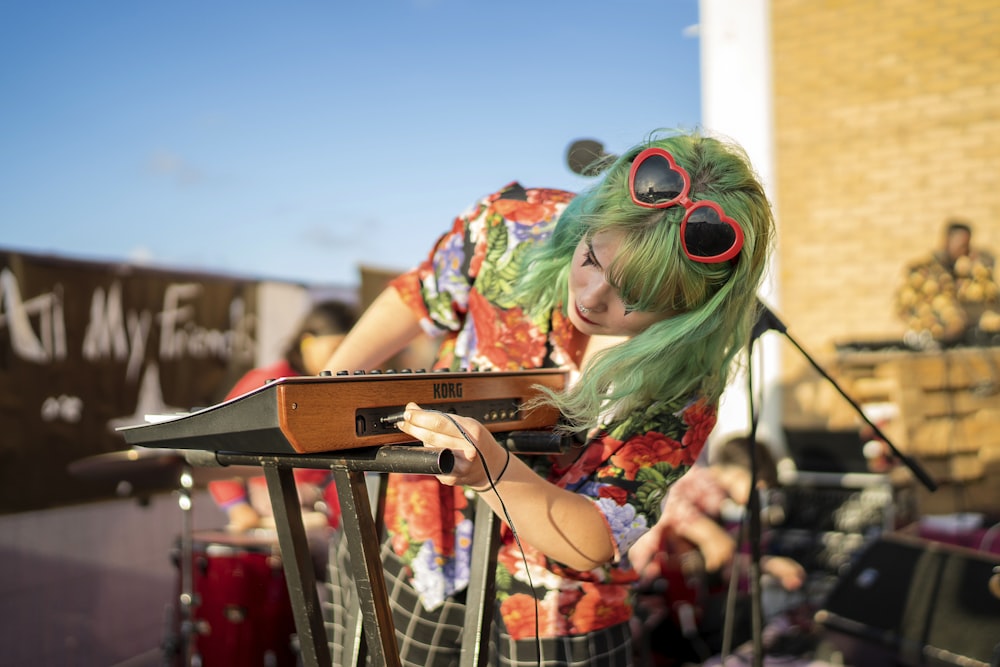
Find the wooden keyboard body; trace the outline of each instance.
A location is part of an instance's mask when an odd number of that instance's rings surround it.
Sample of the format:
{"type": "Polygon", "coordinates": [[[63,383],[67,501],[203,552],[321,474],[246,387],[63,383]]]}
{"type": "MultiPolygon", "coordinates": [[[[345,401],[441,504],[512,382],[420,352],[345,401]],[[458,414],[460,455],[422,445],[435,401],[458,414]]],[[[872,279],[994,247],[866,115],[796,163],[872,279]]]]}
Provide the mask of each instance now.
{"type": "Polygon", "coordinates": [[[384,419],[398,413],[411,401],[425,408],[476,418],[493,433],[551,429],[559,419],[558,411],[548,406],[525,411],[524,404],[539,395],[538,385],[558,392],[565,387],[567,374],[558,368],[527,371],[491,372],[410,372],[279,378],[245,394],[216,405],[153,423],[119,429],[128,444],[149,447],[266,454],[309,454],[408,442],[409,438],[384,419]]]}

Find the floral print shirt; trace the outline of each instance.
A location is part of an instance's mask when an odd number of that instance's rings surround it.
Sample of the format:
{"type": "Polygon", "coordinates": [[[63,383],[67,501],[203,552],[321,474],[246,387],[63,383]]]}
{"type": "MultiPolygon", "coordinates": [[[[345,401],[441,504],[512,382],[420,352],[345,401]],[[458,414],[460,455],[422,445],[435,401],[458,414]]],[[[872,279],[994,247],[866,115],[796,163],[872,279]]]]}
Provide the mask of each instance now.
{"type": "MultiPolygon", "coordinates": [[[[604,517],[618,554],[616,561],[588,572],[576,571],[552,560],[522,541],[523,555],[508,527],[502,527],[496,586],[502,620],[513,639],[581,634],[627,621],[633,611],[629,585],[637,579],[623,554],[656,521],[665,491],[695,462],[716,419],[716,405],[694,398],[684,405],[655,403],[604,428],[584,445],[574,463],[561,468],[556,457],[533,457],[530,463],[544,479],[589,498],[604,517]]],[[[514,183],[483,199],[457,218],[451,230],[440,238],[426,261],[392,283],[404,300],[420,317],[424,330],[443,337],[436,369],[511,370],[551,367],[578,370],[588,338],[573,327],[559,306],[544,317],[529,318],[511,296],[513,280],[524,268],[524,252],[548,238],[572,194],[561,190],[527,189],[514,183]]],[[[407,564],[424,606],[431,610],[468,585],[475,493],[468,489],[445,486],[427,475],[390,475],[386,501],[385,528],[394,552],[407,564]]]]}

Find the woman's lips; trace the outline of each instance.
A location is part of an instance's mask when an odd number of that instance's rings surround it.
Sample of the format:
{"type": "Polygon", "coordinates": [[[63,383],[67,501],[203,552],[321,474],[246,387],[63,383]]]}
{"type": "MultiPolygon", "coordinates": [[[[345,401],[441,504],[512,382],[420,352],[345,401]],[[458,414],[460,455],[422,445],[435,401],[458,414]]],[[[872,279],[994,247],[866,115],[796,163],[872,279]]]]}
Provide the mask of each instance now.
{"type": "Polygon", "coordinates": [[[597,323],[593,321],[588,318],[582,313],[578,304],[575,304],[576,311],[579,318],[586,322],[590,324],[597,325],[597,323]]]}

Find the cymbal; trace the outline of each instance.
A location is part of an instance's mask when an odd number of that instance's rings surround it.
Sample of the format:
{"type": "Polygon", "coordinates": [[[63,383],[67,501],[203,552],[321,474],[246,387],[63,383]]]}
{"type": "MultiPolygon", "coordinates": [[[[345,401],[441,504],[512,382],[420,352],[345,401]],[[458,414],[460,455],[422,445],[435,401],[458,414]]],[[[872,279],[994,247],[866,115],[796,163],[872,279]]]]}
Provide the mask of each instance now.
{"type": "Polygon", "coordinates": [[[160,450],[139,447],[126,450],[94,455],[71,462],[66,468],[72,476],[99,482],[117,482],[120,495],[130,495],[173,490],[181,487],[181,476],[185,471],[191,474],[193,486],[204,486],[215,480],[252,477],[263,474],[262,468],[255,466],[191,466],[179,450],[160,450]]]}

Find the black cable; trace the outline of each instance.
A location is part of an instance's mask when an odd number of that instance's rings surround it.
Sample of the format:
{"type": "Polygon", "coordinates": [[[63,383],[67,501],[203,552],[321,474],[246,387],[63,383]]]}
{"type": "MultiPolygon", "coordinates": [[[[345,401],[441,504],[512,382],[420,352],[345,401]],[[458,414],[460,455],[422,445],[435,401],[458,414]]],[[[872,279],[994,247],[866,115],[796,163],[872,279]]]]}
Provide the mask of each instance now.
{"type": "Polygon", "coordinates": [[[539,602],[531,577],[526,556],[517,531],[507,509],[505,502],[496,487],[496,483],[506,470],[510,461],[511,453],[507,450],[508,457],[501,472],[494,481],[482,452],[474,441],[449,413],[439,413],[446,417],[456,428],[462,436],[477,452],[489,485],[486,490],[492,490],[497,496],[505,519],[511,531],[512,536],[519,549],[524,567],[528,585],[532,593],[534,614],[537,663],[540,667],[542,663],[542,652],[540,634],[540,625],[538,608],[539,602]]]}
{"type": "MultiPolygon", "coordinates": [[[[475,492],[480,493],[488,491],[492,489],[496,493],[496,485],[502,478],[508,468],[511,458],[511,453],[509,449],[505,448],[507,456],[504,464],[500,472],[497,476],[495,480],[490,479],[488,468],[485,465],[485,461],[483,461],[484,472],[487,474],[488,484],[486,488],[481,489],[469,486],[475,492]]],[[[471,442],[468,437],[463,435],[467,441],[471,442]]],[[[483,458],[480,452],[480,458],[483,458]]]]}

